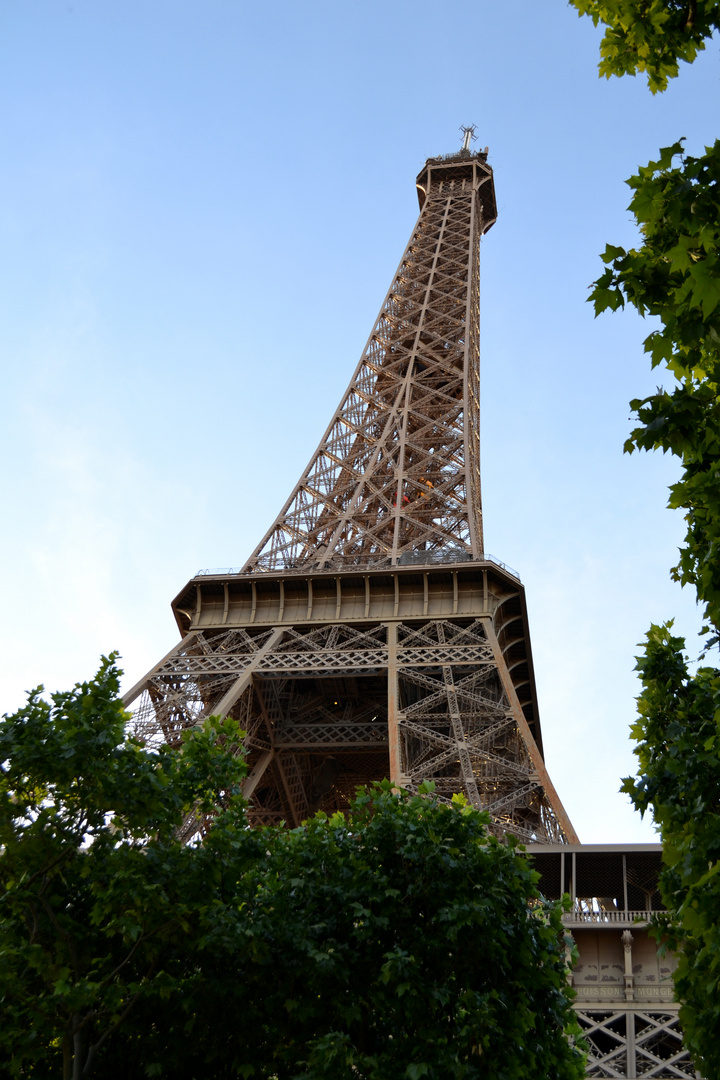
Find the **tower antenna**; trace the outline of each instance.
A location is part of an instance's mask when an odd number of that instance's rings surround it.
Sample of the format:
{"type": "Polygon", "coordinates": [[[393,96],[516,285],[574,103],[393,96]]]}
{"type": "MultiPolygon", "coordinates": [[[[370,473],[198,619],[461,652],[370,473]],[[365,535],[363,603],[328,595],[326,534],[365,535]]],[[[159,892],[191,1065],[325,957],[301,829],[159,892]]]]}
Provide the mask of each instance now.
{"type": "Polygon", "coordinates": [[[469,150],[471,141],[477,141],[477,137],[475,133],[476,129],[476,125],[472,124],[467,126],[461,125],[459,130],[463,133],[463,143],[462,150],[469,150]]]}

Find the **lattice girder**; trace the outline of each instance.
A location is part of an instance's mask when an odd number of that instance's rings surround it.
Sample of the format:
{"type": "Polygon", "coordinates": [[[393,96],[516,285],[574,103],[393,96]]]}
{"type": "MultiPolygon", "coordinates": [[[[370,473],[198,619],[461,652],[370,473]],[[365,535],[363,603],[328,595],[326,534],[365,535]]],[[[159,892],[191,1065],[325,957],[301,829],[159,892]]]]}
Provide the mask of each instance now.
{"type": "Polygon", "coordinates": [[[677,1008],[657,1010],[621,1009],[591,1010],[577,1007],[576,1011],[589,1051],[587,1077],[643,1077],[667,1080],[674,1078],[693,1080],[698,1076],[688,1053],[683,1047],[677,1008]]]}
{"type": "Polygon", "coordinates": [[[526,839],[553,841],[575,836],[563,810],[544,777],[542,759],[515,695],[489,617],[353,625],[341,623],[191,634],[136,688],[135,729],[143,739],[175,742],[206,715],[232,713],[243,725],[250,773],[248,796],[259,821],[284,819],[296,825],[316,809],[343,809],[357,786],[390,775],[393,742],[399,766],[395,781],[413,790],[424,780],[433,780],[441,799],[463,792],[472,804],[490,812],[495,832],[511,831],[526,839]]]}
{"type": "Polygon", "coordinates": [[[479,322],[475,308],[479,302],[479,240],[496,219],[491,172],[484,154],[464,152],[453,159],[428,162],[418,181],[421,213],[354,376],[326,432],[286,505],[245,566],[246,574],[313,566],[330,569],[350,565],[397,564],[404,554],[417,551],[464,553],[477,560],[482,554],[478,421],[479,322]]]}

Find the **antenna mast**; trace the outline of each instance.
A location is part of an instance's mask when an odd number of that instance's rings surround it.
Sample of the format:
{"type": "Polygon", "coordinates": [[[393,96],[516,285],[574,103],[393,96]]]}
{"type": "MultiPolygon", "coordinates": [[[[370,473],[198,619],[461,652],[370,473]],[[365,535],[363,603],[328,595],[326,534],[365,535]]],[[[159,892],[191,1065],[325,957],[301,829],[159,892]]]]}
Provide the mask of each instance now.
{"type": "Polygon", "coordinates": [[[462,149],[466,151],[470,150],[470,141],[477,141],[477,136],[475,135],[476,125],[472,124],[468,126],[461,125],[460,130],[463,134],[463,144],[462,149]]]}

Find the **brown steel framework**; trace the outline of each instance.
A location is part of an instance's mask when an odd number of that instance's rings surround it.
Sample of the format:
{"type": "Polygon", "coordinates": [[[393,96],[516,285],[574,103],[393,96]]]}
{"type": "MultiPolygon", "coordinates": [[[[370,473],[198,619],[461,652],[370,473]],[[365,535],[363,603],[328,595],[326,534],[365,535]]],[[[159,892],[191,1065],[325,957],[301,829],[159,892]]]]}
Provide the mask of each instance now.
{"type": "Polygon", "coordinates": [[[479,240],[496,219],[492,172],[483,155],[466,153],[430,160],[416,181],[421,212],[352,381],[317,449],[283,509],[246,564],[244,573],[314,567],[325,569],[482,557],[483,548],[479,456],[479,240]]]}
{"type": "Polygon", "coordinates": [[[486,153],[471,153],[468,134],[461,152],[428,160],[416,180],[421,212],[351,383],[319,446],[278,517],[242,570],[198,574],[172,604],[183,640],[125,696],[134,705],[136,730],[148,739],[177,740],[180,732],[206,715],[232,713],[244,726],[250,771],[245,788],[255,823],[299,822],[315,810],[344,809],[357,786],[384,777],[412,790],[429,778],[443,800],[458,792],[489,812],[496,833],[511,832],[527,841],[574,842],[578,840],[549,779],[543,759],[523,587],[514,572],[484,555],[479,460],[479,244],[496,217],[493,177],[486,153]]]}
{"type": "Polygon", "coordinates": [[[672,978],[678,957],[665,948],[660,951],[648,927],[653,916],[664,909],[657,885],[662,865],[662,845],[537,845],[533,848],[534,868],[539,871],[541,893],[553,900],[567,894],[571,905],[562,916],[566,931],[574,940],[577,954],[570,979],[575,995],[574,1004],[588,1053],[586,1077],[640,1078],[700,1080],[684,1045],[679,1022],[679,1005],[675,999],[672,978]]]}

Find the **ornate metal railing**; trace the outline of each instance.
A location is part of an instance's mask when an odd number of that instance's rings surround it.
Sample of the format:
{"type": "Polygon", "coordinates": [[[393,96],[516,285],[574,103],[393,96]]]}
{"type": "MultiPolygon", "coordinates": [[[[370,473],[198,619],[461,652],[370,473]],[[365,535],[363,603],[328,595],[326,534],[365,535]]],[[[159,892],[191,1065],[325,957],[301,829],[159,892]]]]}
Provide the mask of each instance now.
{"type": "Polygon", "coordinates": [[[563,914],[562,919],[566,925],[609,925],[645,923],[649,922],[654,912],[647,910],[632,910],[611,909],[607,910],[574,910],[563,914]]]}
{"type": "Polygon", "coordinates": [[[480,151],[474,151],[467,149],[462,149],[452,153],[434,156],[426,159],[426,164],[446,164],[465,161],[478,160],[483,162],[487,162],[487,149],[480,151]]]}
{"type": "MultiPolygon", "coordinates": [[[[456,552],[435,554],[422,552],[417,554],[417,559],[403,558],[399,565],[418,567],[467,562],[472,561],[467,552],[456,552]]],[[[365,560],[361,563],[356,563],[349,560],[338,567],[332,569],[355,569],[359,570],[391,568],[391,560],[387,558],[371,563],[365,560]]],[[[243,567],[200,569],[194,577],[217,576],[240,576],[247,572],[243,567]]],[[[479,561],[491,562],[518,580],[521,580],[518,572],[500,559],[490,554],[484,554],[479,561]]],[[[307,573],[312,568],[305,565],[291,568],[285,567],[282,574],[301,573],[307,573]]]]}

